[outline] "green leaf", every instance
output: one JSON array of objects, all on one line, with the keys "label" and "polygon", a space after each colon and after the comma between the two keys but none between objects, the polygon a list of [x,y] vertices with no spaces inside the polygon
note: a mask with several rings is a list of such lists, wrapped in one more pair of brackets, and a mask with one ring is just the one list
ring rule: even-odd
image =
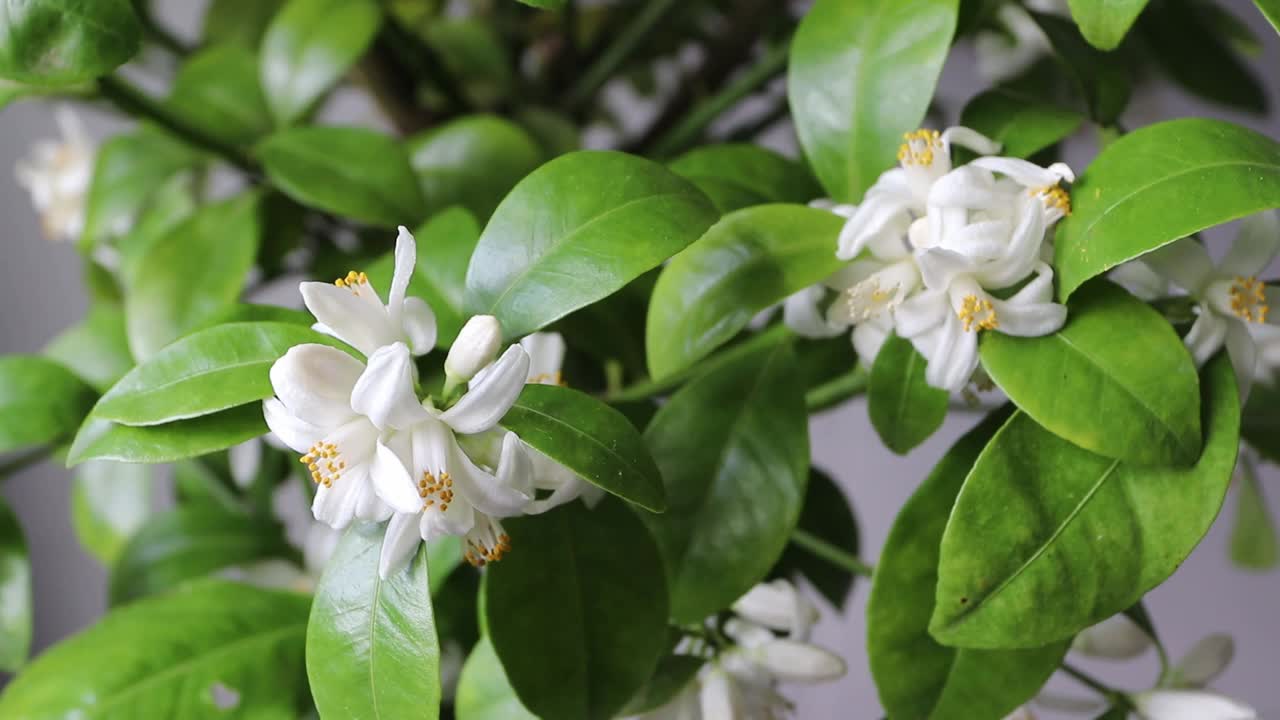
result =
[{"label": "green leaf", "polygon": [[515,518],[503,521],[511,537],[512,553],[487,568],[484,605],[489,638],[522,704],[539,716],[568,720],[603,720],[612,717],[648,679],[666,648],[667,595],[658,547],[633,512],[622,502],[608,497],[591,510],[582,503],[567,504],[540,516]]},{"label": "green leaf", "polygon": [[283,536],[282,529],[276,522],[242,513],[233,513],[211,506],[189,506],[153,515],[126,543],[112,569],[108,594],[111,606],[120,605],[234,565],[245,565],[271,557],[288,557],[292,551]]},{"label": "green leaf", "polygon": [[1102,50],[1112,50],[1119,46],[1132,25],[1147,4],[1148,0],[1068,0],[1072,16],[1086,40],[1095,47]]},{"label": "green leaf", "polygon": [[946,417],[949,405],[949,393],[930,386],[925,379],[925,360],[910,342],[892,334],[884,343],[871,368],[867,402],[869,416],[873,426],[886,447],[895,453],[903,455],[918,446],[940,428]]},{"label": "green leaf", "polygon": [[1128,68],[1117,54],[1104,53],[1088,45],[1075,25],[1063,18],[1050,14],[1031,13],[1048,39],[1061,68],[1070,78],[1084,99],[1094,120],[1105,126],[1113,125],[1130,100],[1132,87]]},{"label": "green leaf", "polygon": [[588,482],[654,512],[662,512],[666,507],[662,478],[640,434],[622,413],[590,395],[565,387],[541,384],[528,384],[501,422],[502,427],[517,434],[525,443],[569,469]]},{"label": "green leaf", "polygon": [[303,595],[267,591],[226,582],[208,582],[191,586],[115,610],[88,629],[74,635],[45,652],[16,677],[0,697],[0,716],[10,720],[40,720],[75,717],[95,720],[174,717],[193,718],[225,717],[227,712],[215,703],[215,687],[238,694],[240,715],[264,718],[296,717],[295,702],[305,691],[303,668],[303,642],[310,599]]},{"label": "green leaf", "polygon": [[26,542],[20,525],[16,516],[0,496],[0,596],[5,600],[0,605],[0,672],[17,672],[26,662],[32,639],[32,614],[33,598],[31,568]]},{"label": "green leaf", "polygon": [[120,267],[117,276],[122,288],[128,288],[137,282],[139,265],[149,250],[182,222],[188,219],[198,210],[196,173],[178,173],[164,182],[144,201],[141,209],[136,216],[136,220],[126,234],[115,239],[115,246],[120,254]]},{"label": "green leaf", "polygon": [[[1256,113],[1265,113],[1268,105],[1266,91],[1248,64],[1238,57],[1222,33],[1205,30],[1213,27],[1212,9],[1216,7],[1180,0],[1160,0],[1153,4],[1143,18],[1140,29],[1155,59],[1173,80],[1189,91],[1205,99]],[[1189,47],[1195,47],[1195,52],[1186,52]]]},{"label": "green leaf", "polygon": [[1022,338],[987,332],[980,343],[983,367],[1019,408],[1047,430],[1089,451],[1136,464],[1189,466],[1197,460],[1201,449],[1201,428],[1199,422],[1200,389],[1195,363],[1168,322],[1156,311],[1113,284],[1099,280],[1072,297],[1065,326],[1058,332],[1044,337]]},{"label": "green leaf", "polygon": [[129,343],[135,357],[144,362],[161,349],[233,302],[239,295],[253,263],[259,241],[258,195],[246,194],[201,209],[154,242],[137,261],[134,279],[126,288],[125,307]]},{"label": "green leaf", "polygon": [[[420,260],[410,281],[408,294],[426,300],[434,312],[437,325],[437,345],[444,347],[450,346],[468,317],[463,309],[467,268],[480,236],[480,228],[472,214],[459,206],[441,212],[431,218],[413,233],[420,251]],[[394,254],[389,252],[365,269],[372,285],[384,291],[389,288],[394,269]]]},{"label": "green leaf", "polygon": [[290,125],[309,110],[322,95],[340,79],[370,44],[382,20],[381,12],[375,0],[289,0],[268,27],[262,40],[261,57],[261,79],[271,111],[280,126]]},{"label": "green leaf", "polygon": [[285,323],[309,327],[316,322],[308,311],[270,305],[263,305],[248,303],[237,303],[227,307],[222,311],[213,316],[198,329],[202,330],[226,323]]},{"label": "green leaf", "polygon": [[[482,17],[436,17],[426,24],[423,39],[438,57],[448,75],[454,78],[464,97],[463,101],[480,108],[491,108],[511,100],[515,62],[507,49],[506,42],[500,34],[495,23]],[[434,100],[446,106],[452,102],[448,97]]]},{"label": "green leaf", "polygon": [[227,448],[266,433],[268,429],[263,419],[261,405],[254,403],[191,419],[144,427],[132,427],[94,418],[86,422],[77,434],[67,457],[68,467],[88,460],[101,459],[140,463],[163,463],[202,455]]},{"label": "green leaf", "polygon": [[90,249],[127,229],[152,198],[170,178],[195,164],[199,158],[192,150],[164,132],[145,126],[134,132],[112,136],[98,150],[85,208],[85,227],[79,244],[82,249]]},{"label": "green leaf", "polygon": [[123,313],[118,306],[104,303],[97,303],[92,306],[83,320],[60,333],[43,350],[44,355],[68,368],[96,390],[103,391],[110,387],[134,365],[128,347]]},{"label": "green leaf", "polygon": [[457,688],[455,707],[457,720],[539,720],[521,704],[510,683],[488,637],[483,637],[472,650],[462,669]]},{"label": "green leaf", "polygon": [[937,720],[968,720],[972,718],[1001,718],[1034,696],[1060,664],[1068,644],[1059,642],[1048,647],[1020,650],[986,650],[958,649],[941,645],[929,635],[928,624],[933,613],[938,575],[939,549],[947,519],[969,471],[984,446],[1010,414],[1007,410],[997,410],[964,436],[946,454],[898,514],[879,558],[867,610],[868,636],[867,643],[871,670],[884,708],[891,717]]},{"label": "green leaf", "polygon": [[1122,263],[1204,229],[1280,205],[1280,144],[1261,134],[1227,122],[1189,117],[1157,124],[1130,133],[1104,149],[1072,188],[1073,213],[1057,227],[1055,246],[1055,266],[1058,272],[1059,296],[1065,299],[1086,281]]},{"label": "green leaf", "polygon": [[560,10],[564,8],[568,0],[519,0],[519,2],[532,7],[551,10]]},{"label": "green leaf", "polygon": [[474,115],[461,118],[416,136],[407,142],[410,162],[420,182],[428,207],[438,208],[461,204],[478,218],[487,219],[505,196],[517,183],[541,164],[544,158],[543,153],[533,138],[518,125],[495,115]]},{"label": "green leaf", "polygon": [[107,74],[133,57],[140,49],[141,27],[129,0],[27,0],[23,2],[6,2],[0,14],[0,76],[28,84],[49,86],[75,84]]},{"label": "green leaf", "polygon": [[1040,428],[1029,416],[1019,412],[1003,427],[979,457],[952,512],[942,543],[936,606],[929,630],[935,638],[949,645],[984,648],[1027,648],[1062,640],[1136,603],[1148,591],[1163,581],[1187,558],[1214,520],[1225,497],[1238,449],[1239,400],[1229,360],[1224,353],[1206,366],[1202,382],[1202,424],[1206,432],[1203,453],[1194,468],[1180,469],[1137,467],[1090,453]]},{"label": "green leaf", "polygon": [[441,699],[440,652],[428,583],[428,554],[420,550],[411,564],[384,581],[378,577],[379,557],[383,542],[383,527],[363,523],[350,529],[341,540],[316,590],[307,635],[307,671],[317,709],[322,717],[349,718],[437,718]]},{"label": "green leaf", "polygon": [[144,465],[107,461],[88,461],[77,468],[71,487],[71,516],[73,528],[82,546],[105,566],[112,566],[128,541],[151,514],[152,470]]},{"label": "green leaf", "polygon": [[1085,120],[1081,114],[1011,89],[998,87],[984,92],[970,100],[962,112],[960,123],[1002,143],[1000,155],[1026,158],[1057,143],[1074,134]]},{"label": "green leaf", "polygon": [[796,205],[764,205],[737,211],[724,217],[664,268],[654,289],[646,324],[646,349],[650,374],[659,380],[692,365],[738,334],[756,314],[798,291],[823,280],[843,266],[832,250],[844,219],[827,211]]},{"label": "green leaf", "polygon": [[762,147],[748,144],[726,144],[706,146],[692,150],[669,163],[669,169],[691,181],[709,197],[721,213],[727,213],[754,205],[786,202],[803,204],[822,195],[822,189],[806,168],[799,163]]},{"label": "green leaf", "polygon": [[258,58],[251,50],[235,44],[207,48],[185,60],[176,76],[168,103],[174,113],[193,127],[208,135],[233,144],[249,144],[271,132],[272,121],[258,76]]},{"label": "green leaf", "polygon": [[1262,490],[1253,460],[1246,455],[1241,458],[1237,470],[1237,509],[1230,544],[1230,558],[1239,567],[1255,570],[1268,570],[1280,564],[1280,546],[1274,521]]},{"label": "green leaf", "polygon": [[[856,558],[859,551],[859,531],[852,507],[843,490],[825,473],[815,468],[811,468],[803,506],[797,527]],[[794,544],[789,544],[783,554],[775,571],[793,577],[801,575],[830,602],[837,608],[844,609],[855,580],[852,573]]]},{"label": "green leaf", "polygon": [[582,148],[579,128],[573,120],[560,112],[535,106],[525,106],[516,111],[515,118],[538,143],[546,157],[550,158],[569,153]]},{"label": "green leaf", "polygon": [[506,337],[517,337],[533,332],[564,316],[609,295],[689,245],[715,221],[718,215],[708,199],[693,185],[650,160],[621,153],[581,151],[548,162],[519,183],[495,211],[476,248],[467,275],[466,307],[473,314],[493,314],[500,320]]},{"label": "green leaf", "polygon": [[792,43],[788,79],[788,96],[798,135],[808,161],[832,198],[845,202],[857,202],[883,171],[893,166],[903,133],[916,129],[924,119],[957,25],[958,0],[899,0],[892,2],[817,0],[802,21]]},{"label": "green leaf", "polygon": [[809,447],[803,381],[794,371],[795,357],[788,344],[782,343],[756,351],[690,381],[660,409],[645,432],[645,439],[662,472],[667,494],[667,513],[642,516],[662,549],[671,593],[671,617],[678,624],[695,624],[731,604],[765,576],[780,557],[799,518],[808,478]]},{"label": "green leaf", "polygon": [[203,35],[207,45],[235,43],[253,50],[257,49],[270,22],[284,4],[284,0],[211,0],[205,13],[203,25]]},{"label": "green leaf", "polygon": [[293,346],[306,343],[319,343],[340,347],[333,340],[306,327],[289,323],[247,322],[222,324],[189,335],[171,344],[129,372],[100,399],[93,412],[95,417],[127,425],[154,425],[201,416],[271,397],[274,393],[268,374],[271,366]]},{"label": "green leaf", "polygon": [[94,401],[96,392],[63,366],[42,357],[23,355],[0,355],[0,453],[31,448],[64,440],[74,433]]},{"label": "green leaf", "polygon": [[698,672],[706,663],[705,658],[688,655],[671,654],[662,658],[652,676],[621,712],[627,716],[641,715],[657,710],[668,703],[692,682]]},{"label": "green leaf", "polygon": [[395,139],[371,130],[352,127],[320,127],[316,126],[281,131],[267,138],[257,150],[270,179],[287,195],[302,204],[379,226],[414,225],[426,217],[425,206],[418,184],[403,147]]},{"label": "green leaf", "polygon": [[1274,463],[1280,464],[1280,384],[1259,382],[1251,389],[1248,400],[1243,410],[1241,433],[1244,440],[1263,457]]},{"label": "green leaf", "polygon": [[1266,18],[1277,32],[1280,32],[1280,0],[1254,0],[1259,10]]}]

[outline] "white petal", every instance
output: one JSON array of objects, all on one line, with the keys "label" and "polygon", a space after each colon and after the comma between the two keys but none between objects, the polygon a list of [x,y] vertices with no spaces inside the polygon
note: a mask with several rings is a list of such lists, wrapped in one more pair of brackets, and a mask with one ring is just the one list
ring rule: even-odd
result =
[{"label": "white petal", "polygon": [[1000,151],[1001,144],[972,129],[962,126],[954,126],[946,129],[941,133],[941,139],[945,146],[949,147],[957,145],[969,149],[979,155],[990,155]]},{"label": "white petal", "polygon": [[247,488],[256,478],[261,467],[262,451],[262,444],[259,439],[255,438],[230,447],[228,451],[228,458],[232,479],[239,488]]},{"label": "white petal", "polygon": [[1022,337],[1038,337],[1057,332],[1064,325],[1067,315],[1066,306],[1054,303],[1039,303],[1017,304],[993,299],[992,302],[999,324],[997,331],[1007,335]]},{"label": "white petal", "polygon": [[1040,261],[1040,253],[1044,244],[1045,232],[1045,217],[1036,198],[1024,195],[1018,209],[1018,224],[1010,237],[1006,253],[1001,259],[983,268],[979,277],[984,286],[991,288],[1003,288],[1020,282]]},{"label": "white petal", "polygon": [[858,358],[864,367],[870,368],[884,343],[887,339],[890,327],[874,318],[856,325],[852,334],[852,343]]},{"label": "white petal", "polygon": [[398,513],[416,513],[422,509],[423,500],[418,494],[417,485],[407,469],[400,455],[379,440],[371,472],[374,489],[379,497]]},{"label": "white petal", "polygon": [[403,343],[398,342],[378,349],[370,356],[368,366],[351,391],[350,404],[356,412],[366,416],[379,429],[395,428],[402,429],[431,416],[429,412],[423,408],[414,391],[414,370],[413,361],[407,346]]},{"label": "white petal", "polygon": [[513,344],[485,374],[482,381],[468,391],[453,407],[441,414],[439,419],[457,431],[466,434],[472,434],[482,432],[492,427],[505,415],[521,392],[528,376],[529,359],[522,347]]},{"label": "white petal", "polygon": [[783,303],[783,320],[785,325],[798,335],[808,338],[826,338],[833,337],[843,332],[846,327],[842,324],[829,322],[826,316],[820,310],[818,305],[826,295],[825,287],[821,285],[811,286],[789,296]]},{"label": "white petal", "polygon": [[552,382],[550,378],[558,377],[562,369],[566,348],[563,336],[555,332],[538,332],[521,339],[520,344],[529,356],[528,382]]},{"label": "white petal", "polygon": [[358,519],[368,522],[381,522],[387,520],[392,514],[392,508],[380,498],[373,486],[370,475],[371,468],[365,467],[358,479],[345,477],[343,479],[351,483],[356,497],[355,515]]},{"label": "white petal", "polygon": [[493,360],[501,344],[502,334],[499,322],[493,315],[480,315],[471,317],[462,328],[449,351],[444,364],[446,374],[452,383],[462,384],[468,381]]},{"label": "white petal", "polygon": [[945,322],[947,317],[953,314],[949,301],[945,292],[941,290],[932,290],[919,293],[908,299],[896,308],[893,315],[896,332],[902,337],[911,339],[937,328]]},{"label": "white petal", "polygon": [[837,258],[844,260],[851,260],[859,256],[872,239],[882,234],[895,235],[904,235],[910,222],[910,193],[896,192],[868,193],[867,198],[842,228],[837,240]]},{"label": "white petal", "polygon": [[408,286],[411,280],[416,262],[416,240],[406,227],[400,225],[394,252],[394,270],[388,297],[387,312],[390,324],[393,328],[400,327],[403,314],[403,307]]},{"label": "white petal", "polygon": [[305,282],[300,284],[300,290],[305,304],[309,311],[338,338],[368,356],[380,347],[399,340],[398,334],[391,325],[385,308],[370,287],[361,288],[358,295],[353,290],[322,282]]},{"label": "white petal", "polygon": [[732,680],[727,673],[720,669],[714,668],[701,679],[700,700],[703,720],[739,720],[743,717],[739,712],[735,689]]},{"label": "white petal", "polygon": [[1245,323],[1235,319],[1226,319],[1225,323],[1227,327],[1225,341],[1226,346],[1236,376],[1240,402],[1243,404],[1247,401],[1251,388],[1258,356],[1256,344]]},{"label": "white petal", "polygon": [[784,639],[778,639],[761,646],[757,651],[757,660],[774,676],[784,681],[807,682],[825,682],[842,677],[846,671],[846,665],[842,658],[820,647],[806,643]]},{"label": "white petal", "polygon": [[935,182],[929,192],[928,203],[931,209],[935,207],[942,208],[985,209],[1009,203],[1012,199],[1009,193],[998,189],[990,180],[990,175],[982,172],[972,163],[951,171]]},{"label": "white petal", "polygon": [[980,157],[969,164],[1006,176],[1023,186],[1034,189],[1054,186],[1062,179],[1075,177],[1065,165],[1054,165],[1047,169],[1029,161],[1010,157]]},{"label": "white petal", "polygon": [[808,629],[818,618],[817,611],[789,581],[779,579],[771,582],[757,584],[743,596],[733,603],[732,608],[735,613],[748,620],[773,629],[790,633],[793,638],[805,635]]},{"label": "white petal", "polygon": [[341,350],[320,344],[303,344],[292,347],[272,365],[269,374],[275,393],[291,413],[316,426],[331,427],[345,422],[355,415],[350,404],[351,391],[365,368],[362,363]]},{"label": "white petal", "polygon": [[1185,337],[1184,342],[1190,351],[1198,366],[1202,366],[1206,362],[1220,349],[1225,341],[1228,324],[1226,319],[1218,315],[1202,303],[1199,314],[1191,329]]},{"label": "white petal", "polygon": [[[504,484],[496,477],[486,472],[473,463],[450,436],[448,441],[451,446],[448,450],[449,456],[449,469],[454,481],[454,488],[459,496],[469,504],[485,514],[498,518],[515,516],[522,513],[529,500],[529,496],[514,488]],[[515,467],[512,472],[519,471]]]},{"label": "white petal", "polygon": [[1218,267],[1220,272],[1227,275],[1249,277],[1261,274],[1280,251],[1280,215],[1274,210],[1269,210],[1244,218],[1241,222],[1239,232],[1229,251]]},{"label": "white petal", "polygon": [[943,324],[934,331],[937,335],[933,338],[932,353],[927,356],[926,381],[932,386],[952,392],[959,392],[967,384],[978,364],[977,341],[977,333],[964,330],[958,317],[953,312],[947,314]]},{"label": "white petal", "polygon": [[438,334],[437,320],[430,306],[422,299],[415,297],[408,297],[403,304],[403,314],[401,320],[404,334],[413,355],[420,356],[429,353],[435,346]]},{"label": "white petal", "polygon": [[514,432],[507,432],[503,439],[501,454],[496,471],[496,479],[499,484],[517,491],[528,497],[533,497],[533,465],[524,444]]},{"label": "white petal", "polygon": [[331,487],[319,485],[312,505],[313,514],[316,519],[334,529],[341,530],[349,526],[354,518],[356,507],[359,497],[351,483],[338,483]]},{"label": "white petal", "polygon": [[1214,271],[1214,265],[1205,248],[1194,239],[1185,238],[1166,245],[1142,256],[1142,260],[1157,273],[1169,279],[1175,284],[1193,294],[1199,293]]},{"label": "white petal", "polygon": [[1205,692],[1170,690],[1155,690],[1134,695],[1132,699],[1140,716],[1146,720],[1255,720],[1259,717],[1256,711],[1245,705],[1220,695]]},{"label": "white petal", "polygon": [[1203,688],[1220,675],[1230,663],[1234,656],[1235,650],[1234,642],[1231,636],[1223,634],[1212,634],[1200,640],[1177,664],[1173,670],[1172,675],[1177,686],[1189,688]]},{"label": "white petal", "polygon": [[1109,274],[1110,279],[1123,287],[1136,297],[1148,301],[1163,297],[1168,294],[1169,290],[1168,280],[1154,271],[1145,263],[1140,260],[1134,260],[1123,264],[1113,269]]},{"label": "white petal", "polygon": [[920,271],[921,277],[926,287],[935,290],[946,290],[951,286],[953,281],[957,276],[971,273],[976,264],[969,258],[959,253],[944,249],[934,248],[922,251],[917,251],[916,258]]},{"label": "white petal", "polygon": [[438,504],[422,513],[419,525],[419,533],[422,539],[429,541],[442,536],[448,535],[463,536],[469,532],[475,527],[477,516],[476,509],[466,502],[454,502],[449,504],[448,510],[441,512]]},{"label": "white petal", "polygon": [[271,398],[264,401],[263,408],[264,418],[269,428],[277,439],[291,449],[301,454],[309,451],[312,446],[324,436],[326,431],[291,414],[278,399]]},{"label": "white petal", "polygon": [[1081,632],[1075,639],[1071,647],[1073,651],[1089,656],[1113,659],[1127,659],[1136,657],[1146,651],[1153,644],[1150,636],[1125,614],[1120,613]]},{"label": "white petal", "polygon": [[384,580],[404,568],[415,553],[422,539],[419,533],[419,518],[417,513],[396,513],[388,522],[379,559],[379,575]]}]

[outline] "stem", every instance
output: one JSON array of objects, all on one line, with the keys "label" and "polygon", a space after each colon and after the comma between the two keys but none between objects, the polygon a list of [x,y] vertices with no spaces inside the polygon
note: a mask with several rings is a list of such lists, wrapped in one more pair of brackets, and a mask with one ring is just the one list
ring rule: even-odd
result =
[{"label": "stem", "polygon": [[138,12],[137,16],[144,32],[150,36],[158,45],[168,50],[179,57],[185,57],[193,51],[187,44],[160,24],[144,3],[139,3],[134,5]]},{"label": "stem", "polygon": [[831,563],[856,575],[871,577],[874,573],[874,568],[853,555],[805,530],[797,528],[793,532],[790,540],[794,544]]},{"label": "stem", "polygon": [[1065,661],[1061,666],[1061,670],[1079,682],[1087,686],[1102,695],[1113,705],[1128,707],[1130,704],[1125,694],[1104,684],[1085,672],[1074,667]]},{"label": "stem", "polygon": [[241,148],[212,137],[193,127],[167,107],[146,94],[118,76],[110,75],[99,78],[98,89],[100,94],[127,114],[146,117],[164,129],[187,143],[217,155],[232,165],[255,176],[259,174],[259,168],[255,160]]},{"label": "stem", "polygon": [[52,447],[40,447],[14,456],[0,463],[0,480],[4,479],[37,464],[50,455]]},{"label": "stem", "polygon": [[805,396],[806,405],[809,412],[816,412],[830,408],[866,390],[869,382],[869,371],[860,363],[848,372],[809,390]]},{"label": "stem", "polygon": [[659,380],[647,380],[605,394],[603,398],[606,402],[613,403],[628,402],[652,397],[679,386],[694,375],[715,368],[775,343],[788,335],[789,331],[783,325],[776,325],[720,352],[704,362],[690,367]]},{"label": "stem", "polygon": [[672,155],[698,140],[707,127],[726,111],[785,69],[788,60],[789,42],[784,41],[769,49],[759,61],[721,91],[703,100],[677,125],[654,141],[649,154],[659,157],[666,157]]},{"label": "stem", "polygon": [[619,67],[633,54],[663,17],[678,4],[677,0],[646,0],[643,8],[624,28],[615,40],[596,61],[582,75],[580,79],[570,90],[567,96],[567,104],[571,110],[581,110],[591,101],[595,94],[614,74]]}]

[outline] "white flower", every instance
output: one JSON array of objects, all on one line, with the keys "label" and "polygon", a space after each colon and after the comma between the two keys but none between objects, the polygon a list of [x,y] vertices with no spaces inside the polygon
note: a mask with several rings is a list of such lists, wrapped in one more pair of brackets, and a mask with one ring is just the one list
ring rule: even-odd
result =
[{"label": "white flower", "polygon": [[96,150],[76,115],[68,107],[60,106],[55,110],[55,119],[62,136],[61,140],[47,140],[38,142],[33,146],[31,156],[16,165],[16,176],[19,184],[28,190],[34,206],[40,214],[45,235],[52,240],[77,240],[84,230],[86,198],[92,178]]},{"label": "white flower", "polygon": [[1186,689],[1201,689],[1206,687],[1224,671],[1234,657],[1235,648],[1233,638],[1224,634],[1212,634],[1203,638],[1171,668],[1167,677],[1163,684],[1168,687]]},{"label": "white flower", "polygon": [[1004,32],[996,31],[982,31],[975,37],[974,47],[978,72],[990,82],[996,84],[1017,77],[1050,52],[1050,44],[1037,23],[1022,7],[1016,4],[1001,5],[994,18]]},{"label": "white flower", "polygon": [[258,476],[261,465],[263,448],[262,442],[258,437],[233,446],[228,449],[228,461],[232,479],[236,486],[242,489],[248,488]]},{"label": "white flower", "polygon": [[1155,690],[1132,695],[1131,699],[1139,716],[1145,720],[1256,720],[1259,716],[1255,709],[1224,696],[1209,692],[1181,690]]},{"label": "white flower", "polygon": [[1150,301],[1165,297],[1169,294],[1170,286],[1168,279],[1152,270],[1150,266],[1140,260],[1134,260],[1123,264],[1110,271],[1108,277],[1138,298],[1145,301]]},{"label": "white flower", "polygon": [[501,345],[502,334],[499,322],[493,315],[480,315],[471,317],[462,328],[452,346],[444,365],[446,376],[445,394],[448,395],[455,386],[469,382],[482,369],[491,363]]},{"label": "white flower", "polygon": [[1142,654],[1152,645],[1153,641],[1147,633],[1124,613],[1119,613],[1079,633],[1071,645],[1071,650],[1088,656],[1112,659],[1130,659]]},{"label": "white flower", "polygon": [[437,328],[434,314],[424,300],[406,296],[416,261],[416,241],[406,228],[401,227],[396,241],[394,272],[387,303],[384,305],[365,274],[353,271],[332,283],[304,282],[299,285],[306,306],[317,319],[316,330],[337,338],[369,356],[382,347],[398,342],[405,342],[416,356],[430,352],[436,342]]},{"label": "white flower", "polygon": [[1264,384],[1273,385],[1277,382],[1277,373],[1280,369],[1280,328],[1274,325],[1250,323],[1248,327],[1253,337],[1257,351],[1254,373],[1255,380]]},{"label": "white flower", "polygon": [[1238,236],[1224,259],[1215,266],[1204,247],[1192,238],[1182,239],[1143,256],[1143,261],[1184,290],[1198,303],[1198,317],[1184,340],[1198,364],[1203,364],[1225,344],[1235,370],[1242,399],[1246,398],[1254,373],[1257,349],[1248,328],[1249,324],[1280,323],[1280,317],[1269,315],[1270,305],[1280,299],[1280,289],[1267,287],[1257,277],[1280,251],[1280,216],[1274,211],[1267,211],[1243,219]]},{"label": "white flower", "polygon": [[818,618],[818,611],[793,584],[785,580],[780,579],[756,585],[732,605],[732,610],[740,617],[755,624],[787,633],[790,637],[802,640],[807,639],[811,628]]}]

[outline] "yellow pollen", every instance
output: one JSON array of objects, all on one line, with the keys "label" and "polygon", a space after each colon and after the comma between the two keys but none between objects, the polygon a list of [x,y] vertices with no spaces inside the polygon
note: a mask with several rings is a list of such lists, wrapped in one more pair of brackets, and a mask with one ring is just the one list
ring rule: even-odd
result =
[{"label": "yellow pollen", "polygon": [[352,270],[343,278],[336,279],[334,282],[335,286],[350,289],[354,294],[359,295],[360,287],[368,287],[368,278],[366,272],[357,272]]},{"label": "yellow pollen", "polygon": [[903,137],[905,141],[900,147],[897,156],[898,160],[903,166],[916,165],[927,167],[931,166],[935,159],[935,154],[943,149],[940,133],[935,130],[922,129],[912,132],[905,133]]},{"label": "yellow pollen", "polygon": [[531,384],[554,384],[565,388],[567,385],[563,378],[561,370],[553,373],[543,373],[536,375],[528,381]]},{"label": "yellow pollen", "polygon": [[994,330],[998,328],[999,324],[992,302],[986,299],[980,299],[975,295],[971,294],[963,297],[962,306],[957,315],[963,323],[964,330],[975,332],[982,330]]},{"label": "yellow pollen", "polygon": [[1232,312],[1243,320],[1259,323],[1265,323],[1270,308],[1266,302],[1265,285],[1255,277],[1247,277],[1237,276],[1229,289],[1230,305]]},{"label": "yellow pollen", "polygon": [[337,446],[330,442],[320,441],[313,445],[306,454],[299,458],[300,462],[307,466],[312,479],[316,484],[331,488],[335,482],[339,480],[347,465],[341,458],[341,454]]},{"label": "yellow pollen", "polygon": [[1031,189],[1029,192],[1033,195],[1041,197],[1047,208],[1055,208],[1059,210],[1066,216],[1072,215],[1072,207],[1070,197],[1068,191],[1059,185],[1054,185],[1045,187]]}]

